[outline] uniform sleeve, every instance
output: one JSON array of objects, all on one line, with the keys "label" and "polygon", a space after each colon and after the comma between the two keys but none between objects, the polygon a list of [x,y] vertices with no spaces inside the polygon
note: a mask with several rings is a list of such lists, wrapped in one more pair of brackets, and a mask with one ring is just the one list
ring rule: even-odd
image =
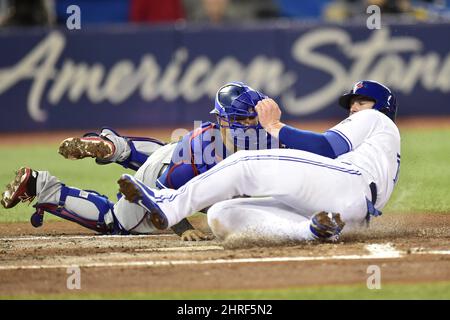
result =
[{"label": "uniform sleeve", "polygon": [[334,159],[336,155],[333,149],[333,147],[329,142],[326,135],[309,131],[297,129],[287,125],[282,127],[279,133],[279,141],[283,144],[288,148],[292,149],[303,150]]},{"label": "uniform sleeve", "polygon": [[[355,149],[370,135],[380,122],[380,116],[385,116],[378,111],[370,109],[357,112],[330,129],[326,132],[329,136],[340,137],[345,143],[345,145],[340,144],[339,148],[351,151]],[[343,152],[335,152],[340,154]]]}]

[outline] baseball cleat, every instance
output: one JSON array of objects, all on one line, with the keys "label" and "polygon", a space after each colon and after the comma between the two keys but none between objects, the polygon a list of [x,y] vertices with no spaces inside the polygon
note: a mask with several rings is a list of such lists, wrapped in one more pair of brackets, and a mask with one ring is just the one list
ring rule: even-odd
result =
[{"label": "baseball cleat", "polygon": [[339,213],[331,213],[323,211],[313,215],[311,219],[310,228],[311,231],[317,239],[329,241],[337,241],[345,225],[341,218]]},{"label": "baseball cleat", "polygon": [[96,158],[102,160],[112,157],[115,151],[114,143],[103,139],[99,137],[84,137],[82,138],[68,138],[61,142],[58,152],[67,159],[75,160],[76,159],[82,159],[88,157]]},{"label": "baseball cleat", "polygon": [[1,202],[2,206],[7,209],[11,208],[15,206],[20,202],[32,202],[36,195],[36,181],[38,173],[30,168],[22,167],[16,172],[16,175],[12,182],[6,186],[6,190],[2,193],[2,197]]},{"label": "baseball cleat", "polygon": [[168,220],[166,216],[163,212],[158,206],[153,199],[153,191],[141,182],[130,175],[124,173],[118,181],[119,187],[119,191],[124,195],[126,200],[139,205],[145,209],[150,213],[150,219],[155,227],[158,229],[163,230],[168,228]]}]

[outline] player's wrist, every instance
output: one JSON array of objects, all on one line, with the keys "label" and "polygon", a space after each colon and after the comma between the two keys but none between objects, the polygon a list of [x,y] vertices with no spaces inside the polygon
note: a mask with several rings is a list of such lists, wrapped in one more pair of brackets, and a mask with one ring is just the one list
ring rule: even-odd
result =
[{"label": "player's wrist", "polygon": [[272,123],[265,127],[265,130],[272,136],[277,139],[278,139],[279,133],[281,129],[285,126],[285,124],[279,121]]}]

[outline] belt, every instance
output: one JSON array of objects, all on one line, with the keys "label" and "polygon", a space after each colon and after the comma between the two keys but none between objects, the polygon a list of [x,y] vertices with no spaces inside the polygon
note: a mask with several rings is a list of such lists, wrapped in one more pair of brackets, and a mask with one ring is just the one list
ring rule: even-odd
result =
[{"label": "belt", "polygon": [[371,193],[371,202],[370,200],[366,198],[367,208],[366,223],[367,227],[369,224],[371,216],[378,216],[382,215],[382,212],[376,209],[375,206],[377,199],[377,187],[376,185],[373,181],[369,186]]},{"label": "belt", "polygon": [[372,184],[371,182],[369,186],[371,193],[371,197],[373,205],[375,205],[377,198],[377,187],[375,183],[373,181]]}]

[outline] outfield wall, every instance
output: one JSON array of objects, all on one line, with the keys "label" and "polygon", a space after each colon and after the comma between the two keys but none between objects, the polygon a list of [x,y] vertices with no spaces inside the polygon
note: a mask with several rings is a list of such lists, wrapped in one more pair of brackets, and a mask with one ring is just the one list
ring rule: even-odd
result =
[{"label": "outfield wall", "polygon": [[286,120],[312,120],[342,117],[345,112],[336,106],[336,99],[358,79],[369,78],[384,82],[397,92],[400,105],[399,116],[450,115],[450,24],[390,25],[376,31],[368,30],[365,26],[349,25],[343,26],[316,24],[283,23],[278,24],[248,25],[224,27],[183,25],[152,27],[123,26],[87,27],[79,31],[60,29],[0,29],[0,132],[8,132],[92,128],[107,125],[119,127],[174,126],[202,119],[208,119],[216,90],[227,81],[238,80],[246,82],[280,102]]}]

